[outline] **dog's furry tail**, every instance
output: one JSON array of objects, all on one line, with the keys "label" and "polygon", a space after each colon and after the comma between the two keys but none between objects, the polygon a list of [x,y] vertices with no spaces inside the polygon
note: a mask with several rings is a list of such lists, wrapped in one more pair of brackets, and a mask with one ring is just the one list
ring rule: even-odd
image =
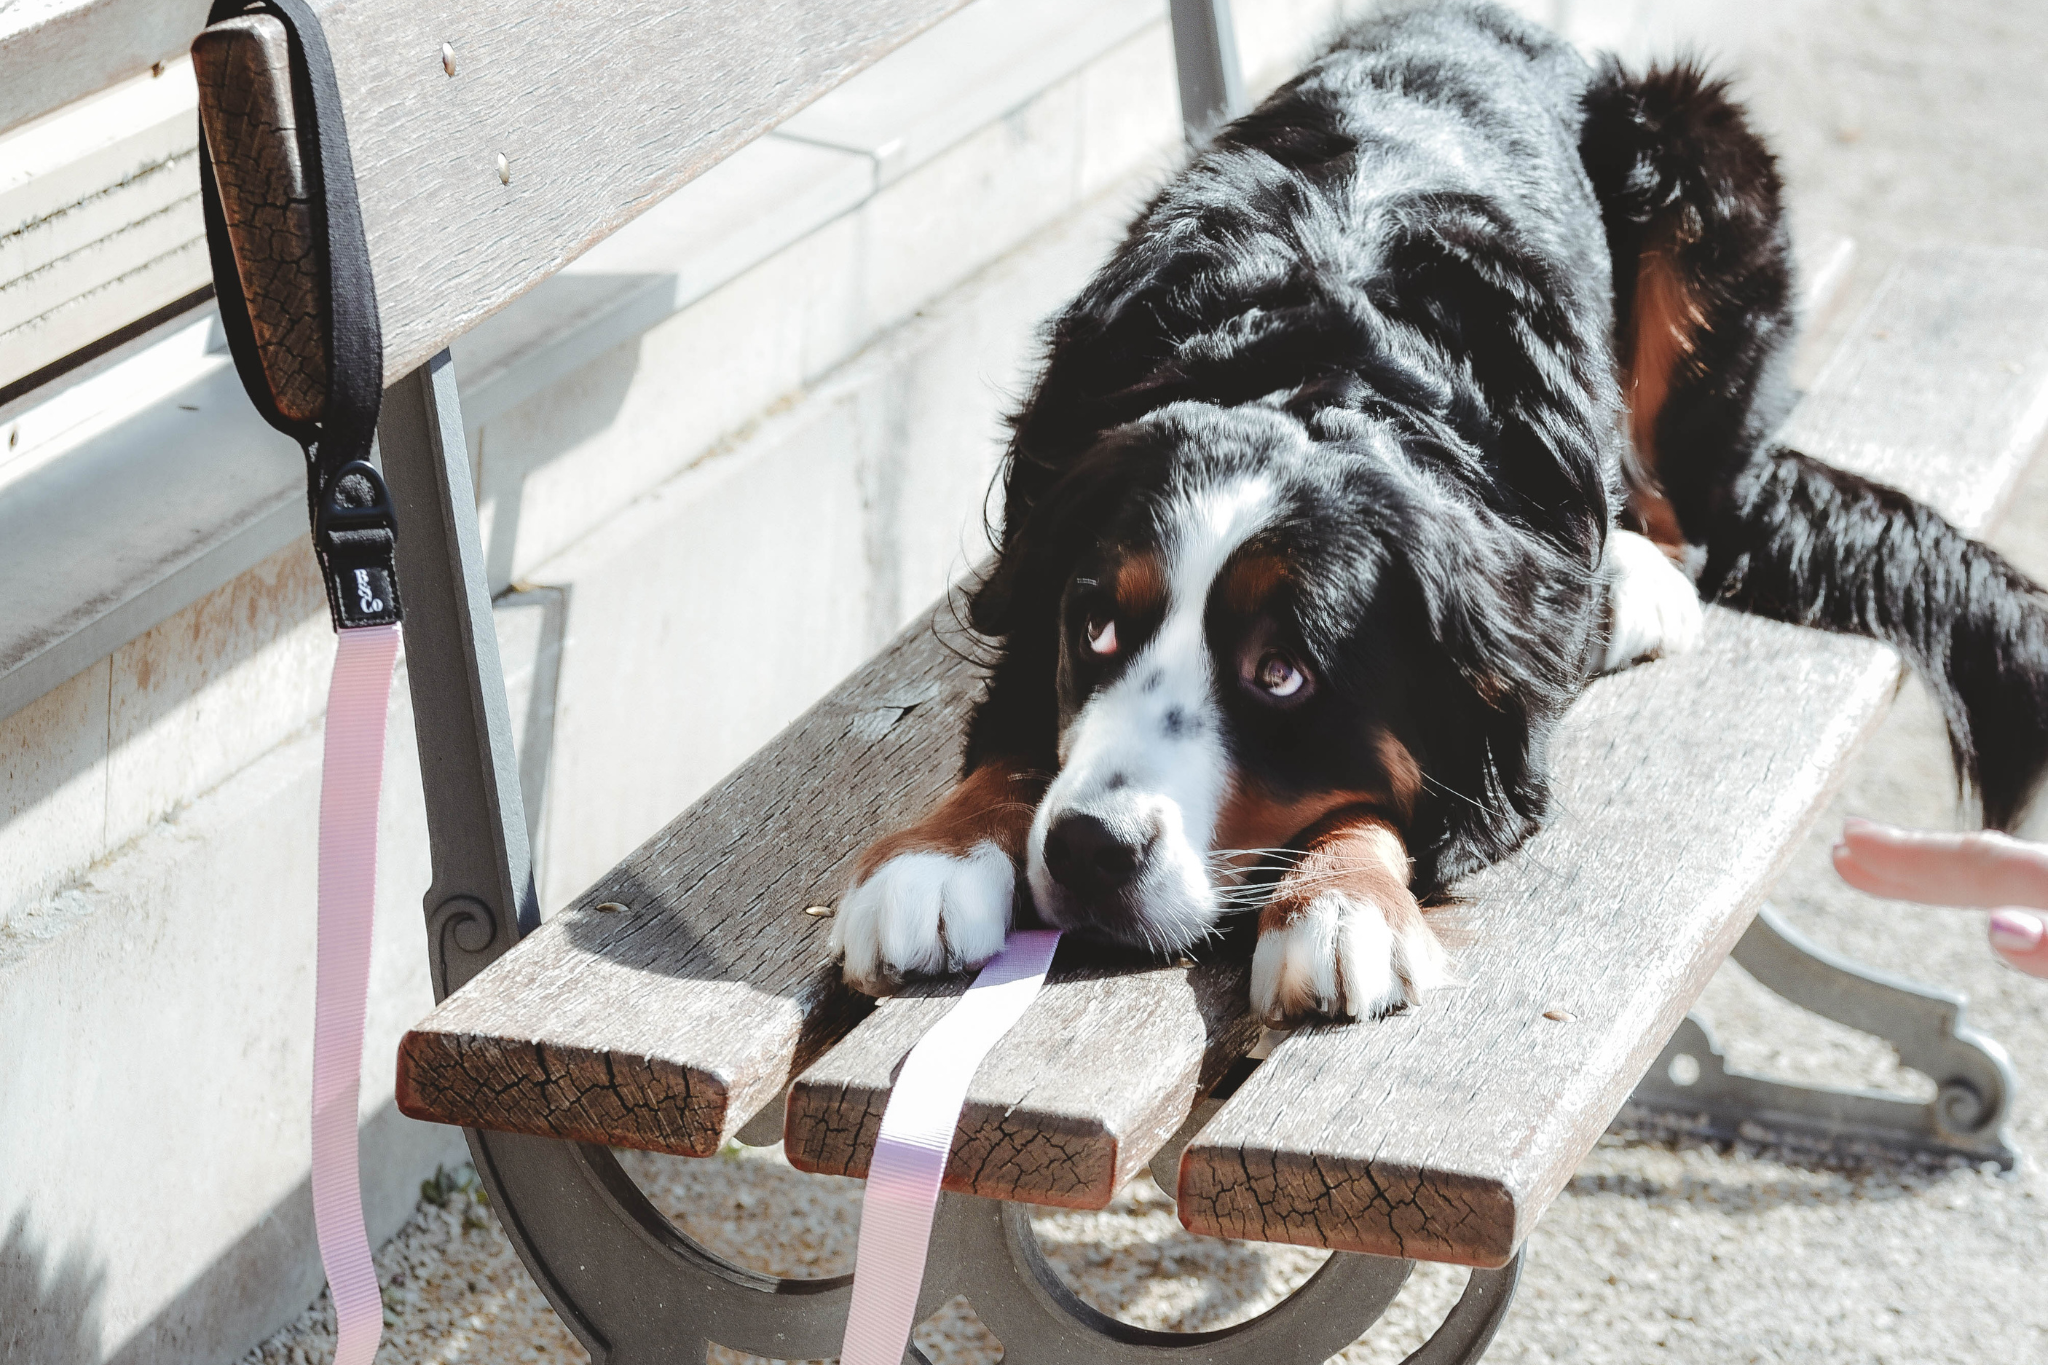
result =
[{"label": "dog's furry tail", "polygon": [[1739,475],[1709,543],[1702,593],[1770,618],[1883,640],[1901,651],[1928,684],[1945,718],[1957,772],[1978,793],[1986,825],[2008,829],[2022,813],[2048,765],[2048,600],[2037,585],[1997,554],[1909,496],[1788,450],[1767,451]]},{"label": "dog's furry tail", "polygon": [[1901,651],[1930,686],[1947,723],[1958,778],[1978,794],[1986,824],[2005,829],[2019,817],[2048,766],[2048,597],[2005,560],[1911,497],[1771,443],[1792,397],[1785,373],[1795,333],[1789,242],[1775,161],[1723,84],[1689,61],[1634,77],[1609,60],[1588,91],[1581,154],[1600,199],[1615,268],[1617,351],[1626,369],[1637,468],[1632,500],[1653,535],[1659,519],[1686,542],[1707,547],[1701,594],[1774,619],[1883,640]]}]

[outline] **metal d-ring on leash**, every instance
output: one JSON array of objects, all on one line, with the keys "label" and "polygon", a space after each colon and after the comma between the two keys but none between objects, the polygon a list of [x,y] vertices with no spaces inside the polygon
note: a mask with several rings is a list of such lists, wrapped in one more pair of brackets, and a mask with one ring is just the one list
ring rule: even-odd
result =
[{"label": "metal d-ring on leash", "polygon": [[358,1098],[374,905],[378,807],[388,703],[401,622],[392,502],[370,457],[382,395],[382,342],[368,255],[331,59],[319,23],[303,0],[268,0],[259,8],[238,0],[216,0],[208,24],[262,12],[281,21],[290,38],[291,85],[316,269],[324,282],[326,382],[318,417],[305,421],[281,413],[264,372],[202,126],[199,147],[203,204],[223,326],[243,385],[265,420],[300,443],[305,453],[313,541],[338,638],[325,729],[319,840],[318,946],[312,1091],[312,1187],[317,1238],[337,1318],[336,1365],[371,1365],[381,1335],[382,1304],[363,1217],[358,1164]]},{"label": "metal d-ring on leash", "polygon": [[1003,950],[983,968],[962,998],[911,1050],[895,1082],[879,1128],[864,1193],[851,1301],[840,1365],[901,1365],[913,1326],[944,1168],[971,1078],[983,1058],[1018,1021],[1040,991],[1061,936],[1058,931],[1031,930],[1011,933]]}]

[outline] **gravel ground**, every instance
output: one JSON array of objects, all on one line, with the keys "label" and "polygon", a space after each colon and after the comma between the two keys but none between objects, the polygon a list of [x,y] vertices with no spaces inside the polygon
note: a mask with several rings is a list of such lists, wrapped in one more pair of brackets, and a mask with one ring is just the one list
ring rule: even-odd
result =
[{"label": "gravel ground", "polygon": [[[1827,1166],[1786,1152],[1609,1134],[1533,1234],[1524,1285],[1488,1362],[2013,1362],[2048,1359],[2048,1301],[2037,1288],[2047,1258],[2048,987],[1998,965],[1984,946],[1982,916],[1866,899],[1835,880],[1825,850],[1846,813],[1935,827],[1958,821],[1940,726],[1924,696],[1912,686],[1778,886],[1773,898],[1801,930],[1867,963],[1967,992],[1971,1023],[2005,1042],[2020,1078],[2011,1136],[2028,1155],[2015,1174],[1886,1164]],[[1851,304],[1906,245],[1955,240],[2048,248],[2048,81],[2048,6],[1989,0],[1782,0],[1778,4],[1579,0],[1572,15],[1579,37],[1600,21],[1623,46],[1668,51],[1674,37],[1726,57],[1782,153],[1802,231],[1855,236],[1861,248]],[[453,1172],[377,1259],[389,1306],[381,1365],[586,1359],[534,1289],[491,1216]],[[1134,1323],[1182,1331],[1242,1320],[1311,1274],[1318,1256],[1298,1249],[1200,1240],[1179,1229],[1168,1200],[1143,1176],[1111,1209],[1093,1215],[1047,1210],[1035,1222],[1049,1256],[1085,1299]],[[849,1267],[858,1221],[858,1182],[796,1174],[771,1150],[732,1149],[723,1160],[692,1162],[629,1154],[634,1177],[691,1235],[745,1265],[782,1274],[832,1274]],[[1930,1089],[1883,1045],[1779,1002],[1731,963],[1713,980],[1700,1006],[1738,1068],[1798,1080],[1873,1086],[1921,1098]],[[1463,1287],[1463,1271],[1422,1266],[1374,1334],[1337,1359],[1394,1362],[1419,1342]],[[2038,578],[2048,578],[2048,468],[2029,477],[1998,544]],[[919,1342],[942,1363],[997,1360],[1000,1349],[960,1301],[920,1330]],[[331,1359],[331,1315],[323,1298],[243,1364],[289,1365]],[[2038,810],[2026,833],[2048,838],[2048,816]]]}]

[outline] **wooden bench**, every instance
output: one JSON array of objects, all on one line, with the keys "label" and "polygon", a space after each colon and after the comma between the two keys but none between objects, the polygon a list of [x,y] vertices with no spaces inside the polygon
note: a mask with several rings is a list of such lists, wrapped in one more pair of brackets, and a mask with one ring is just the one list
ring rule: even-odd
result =
[{"label": "wooden bench", "polygon": [[[1559,752],[1560,815],[1519,856],[1468,881],[1459,969],[1470,984],[1422,1010],[1375,1024],[1306,1028],[1279,1045],[1187,1147],[1177,1179],[1183,1221],[1196,1231],[1487,1266],[1503,1265],[1651,1064],[1895,693],[1901,668],[1889,649],[1715,609],[1705,650],[1598,681],[1571,713]],[[976,674],[927,627],[913,629],[403,1041],[401,1105],[446,1122],[707,1156],[788,1090],[787,1153],[805,1170],[862,1175],[892,1072],[960,984],[927,985],[874,1007],[839,986],[811,907],[832,902],[864,844],[930,801],[949,783]],[[1260,1035],[1245,1011],[1242,961],[1134,969],[1063,956],[1052,986],[978,1073],[949,1167],[948,1188],[993,1198],[1098,1208],[1158,1150]],[[1914,492],[1969,528],[1986,526],[2038,439],[2048,376],[2048,257],[1968,251],[1916,255],[1889,280],[1800,404],[1786,435],[1807,451]]]},{"label": "wooden bench", "polygon": [[[927,627],[908,632],[545,926],[539,924],[447,341],[727,151],[953,6],[949,0],[871,0],[675,19],[655,0],[552,15],[544,34],[513,4],[453,24],[440,7],[361,0],[328,13],[385,323],[388,391],[379,443],[400,516],[407,645],[435,861],[426,907],[439,1007],[401,1045],[398,1102],[411,1115],[463,1125],[503,1223],[538,1284],[599,1361],[699,1360],[708,1341],[782,1359],[832,1355],[847,1311],[848,1277],[781,1281],[724,1263],[668,1224],[617,1166],[613,1146],[709,1156],[730,1140],[773,1141],[802,1169],[862,1175],[896,1066],[962,982],[931,983],[876,1005],[839,984],[821,918],[866,842],[926,805],[952,777],[975,673]],[[1242,957],[1158,966],[1063,954],[1047,991],[976,1075],[952,1151],[925,1307],[964,1292],[1014,1360],[1322,1361],[1372,1324],[1418,1258],[1480,1268],[1416,1363],[1476,1360],[1505,1312],[1526,1234],[1674,1036],[1691,1002],[1731,948],[1791,941],[1748,927],[1771,880],[1893,697],[1901,666],[1885,648],[1713,610],[1704,651],[1599,681],[1574,708],[1559,750],[1559,815],[1520,855],[1465,884],[1464,988],[1382,1023],[1298,1030],[1256,1063]],[[1907,489],[1973,530],[1988,524],[2039,439],[2048,395],[2048,256],[1953,250],[1913,256],[1890,278],[1801,402],[1787,435],[1815,455]],[[1194,1232],[1323,1246],[1342,1252],[1275,1310],[1235,1328],[1181,1337],[1117,1324],[1074,1298],[1039,1255],[1017,1201],[1096,1209],[1149,1164]],[[1945,1092],[1921,1123],[1920,1146],[2002,1160],[2006,1078],[1998,1059],[1932,997],[1932,1033],[1915,1055]],[[1174,0],[1189,125],[1206,126],[1235,87],[1222,3]],[[519,73],[536,52],[597,54],[619,32],[634,33],[637,62],[534,89]],[[255,204],[281,197],[261,144],[233,163]],[[395,70],[389,52],[440,53],[481,79],[458,93],[439,58]],[[1688,1107],[1676,1081],[1642,1092],[1664,1109]],[[217,38],[254,72],[252,38]],[[291,349],[280,342],[273,387],[290,383]],[[214,83],[214,116],[244,90]]]}]

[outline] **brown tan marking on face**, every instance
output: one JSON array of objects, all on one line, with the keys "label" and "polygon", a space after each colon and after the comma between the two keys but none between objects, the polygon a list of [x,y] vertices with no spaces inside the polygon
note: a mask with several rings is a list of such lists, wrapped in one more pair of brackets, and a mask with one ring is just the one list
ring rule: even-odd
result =
[{"label": "brown tan marking on face", "polygon": [[1224,573],[1223,598],[1225,605],[1233,611],[1249,615],[1262,609],[1288,578],[1288,569],[1284,558],[1274,554],[1256,553],[1243,556],[1233,561]]},{"label": "brown tan marking on face", "polygon": [[1411,817],[1422,792],[1423,776],[1419,764],[1410,751],[1391,731],[1379,727],[1374,739],[1374,746],[1383,770],[1387,775],[1394,810],[1404,822]]},{"label": "brown tan marking on face", "polygon": [[[1309,793],[1285,800],[1241,774],[1235,776],[1218,818],[1211,849],[1219,853],[1235,850],[1269,850],[1291,846],[1301,834],[1336,811],[1351,807],[1382,805],[1383,794],[1357,791],[1326,791]],[[1258,858],[1241,859],[1247,872],[1260,866]]]},{"label": "brown tan marking on face", "polygon": [[1114,594],[1120,615],[1130,620],[1155,618],[1164,611],[1166,596],[1166,576],[1158,557],[1150,551],[1131,555],[1123,560],[1117,568],[1114,585]]},{"label": "brown tan marking on face", "polygon": [[927,852],[963,857],[979,842],[991,842],[1014,858],[1021,855],[1036,805],[1044,793],[1049,777],[1008,760],[995,758],[968,774],[921,820],[883,836],[861,854],[855,866],[855,884],[867,880],[886,861],[901,854]]},{"label": "brown tan marking on face", "polygon": [[1304,843],[1304,853],[1278,882],[1259,919],[1260,933],[1286,928],[1302,916],[1318,896],[1334,890],[1379,908],[1396,934],[1421,926],[1421,911],[1409,890],[1410,862],[1403,841],[1393,825],[1376,813],[1352,810],[1329,817]]}]

